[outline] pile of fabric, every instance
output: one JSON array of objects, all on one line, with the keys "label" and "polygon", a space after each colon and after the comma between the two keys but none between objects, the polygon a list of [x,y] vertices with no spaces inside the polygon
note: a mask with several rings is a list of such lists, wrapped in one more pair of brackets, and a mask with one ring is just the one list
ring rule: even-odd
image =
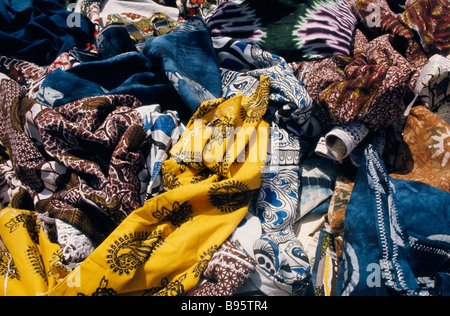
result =
[{"label": "pile of fabric", "polygon": [[446,0],[233,0],[140,0],[136,1],[102,0],[1,0],[0,5],[0,289],[2,295],[138,295],[227,296],[450,295],[450,7]]}]

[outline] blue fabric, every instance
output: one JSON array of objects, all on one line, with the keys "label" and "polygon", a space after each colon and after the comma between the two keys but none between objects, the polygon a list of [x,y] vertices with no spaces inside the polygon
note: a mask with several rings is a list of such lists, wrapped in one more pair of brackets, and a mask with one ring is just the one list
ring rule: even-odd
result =
[{"label": "blue fabric", "polygon": [[107,59],[128,52],[137,51],[136,47],[127,30],[122,23],[111,23],[98,34],[96,38],[96,45],[99,53],[102,59]]},{"label": "blue fabric", "polygon": [[71,12],[67,11],[65,7],[55,0],[0,0],[0,41],[1,45],[0,50],[1,54],[19,59],[26,60],[42,66],[47,65],[53,62],[59,54],[67,51],[76,46],[83,47],[93,39],[94,28],[88,20],[81,16],[79,18],[80,23],[75,27],[69,27],[67,20],[71,18]]},{"label": "blue fabric", "polygon": [[442,295],[450,292],[450,193],[438,189],[420,182],[392,179],[387,173],[384,163],[375,147],[369,145],[366,150],[364,159],[355,182],[355,186],[346,212],[344,244],[344,255],[339,274],[337,295]]},{"label": "blue fabric", "polygon": [[194,113],[203,102],[208,100],[220,98],[222,94],[221,77],[217,59],[212,43],[209,31],[206,25],[200,17],[195,16],[182,24],[170,33],[165,35],[152,38],[148,40],[143,52],[150,60],[154,64],[156,69],[165,73],[190,110]]},{"label": "blue fabric", "polygon": [[[70,102],[88,97],[103,95],[126,94],[133,95],[145,104],[150,104],[159,103],[171,87],[165,76],[158,76],[152,72],[152,66],[148,59],[139,52],[131,52],[107,59],[98,61],[85,63],[74,67],[66,71],[58,70],[48,74],[46,79],[42,84],[37,100],[43,104],[54,107],[58,107]],[[59,97],[53,97],[49,98],[52,94]]]},{"label": "blue fabric", "polygon": [[215,54],[209,34],[203,21],[198,18],[191,18],[171,33],[157,37],[148,41],[143,53],[134,51],[126,52],[133,48],[123,36],[111,37],[110,34],[116,34],[122,31],[120,27],[115,26],[102,35],[99,48],[100,56],[112,56],[109,58],[87,62],[64,71],[58,70],[48,74],[43,83],[38,97],[38,101],[48,106],[57,107],[70,102],[88,97],[109,94],[128,94],[138,98],[143,104],[162,104],[162,110],[166,110],[164,104],[170,105],[170,109],[178,111],[182,119],[188,120],[200,105],[205,101],[220,98],[222,94],[221,77]]}]

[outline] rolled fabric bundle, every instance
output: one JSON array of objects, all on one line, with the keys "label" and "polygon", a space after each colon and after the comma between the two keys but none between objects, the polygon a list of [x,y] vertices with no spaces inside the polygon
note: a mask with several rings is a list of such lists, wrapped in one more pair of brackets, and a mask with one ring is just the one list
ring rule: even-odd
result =
[{"label": "rolled fabric bundle", "polygon": [[338,126],[332,129],[325,137],[325,142],[330,151],[337,159],[342,160],[346,158],[358,145],[369,133],[369,129],[364,123],[360,122]]}]

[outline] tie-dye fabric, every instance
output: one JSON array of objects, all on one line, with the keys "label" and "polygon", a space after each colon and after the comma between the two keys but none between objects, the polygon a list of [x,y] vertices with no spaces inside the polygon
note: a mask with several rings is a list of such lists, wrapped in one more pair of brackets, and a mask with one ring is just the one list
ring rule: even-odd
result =
[{"label": "tie-dye fabric", "polygon": [[[365,158],[359,171],[351,199],[346,211],[343,261],[340,267],[337,289],[337,295],[407,295],[411,296],[438,295],[448,295],[450,290],[449,273],[450,230],[449,215],[450,193],[438,189],[420,182],[393,179],[388,175],[379,153],[373,146],[367,146]],[[360,211],[363,204],[364,212]]]},{"label": "tie-dye fabric", "polygon": [[339,54],[346,55],[351,55],[352,36],[356,26],[356,20],[347,1],[337,0],[324,0],[300,2],[283,0],[265,1],[263,6],[259,0],[245,0],[239,3],[233,1],[221,4],[206,20],[213,37],[230,37],[236,40],[252,44],[256,44],[264,49],[283,57],[289,62],[294,61],[323,58]]}]

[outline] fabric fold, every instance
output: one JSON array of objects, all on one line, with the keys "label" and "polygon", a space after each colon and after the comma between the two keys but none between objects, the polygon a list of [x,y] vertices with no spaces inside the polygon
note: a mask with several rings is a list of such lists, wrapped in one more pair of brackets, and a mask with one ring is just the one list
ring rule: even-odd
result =
[{"label": "fabric fold", "polygon": [[[44,290],[40,288],[41,293],[48,295],[87,295],[139,293],[143,295],[183,295],[195,287],[212,256],[227,239],[247,213],[254,191],[260,187],[264,155],[253,155],[256,146],[263,153],[267,153],[269,125],[260,118],[249,120],[240,114],[245,106],[267,108],[267,79],[263,80],[259,90],[250,98],[240,96],[227,100],[221,99],[205,102],[197,111],[178,144],[171,149],[171,157],[164,162],[162,170],[164,186],[168,191],[147,201],[144,206],[132,212],[123,221],[94,251],[91,255],[66,277],[62,276]],[[16,282],[33,283],[36,279],[12,279],[9,274],[1,274],[3,284],[7,284],[5,294],[21,294],[24,287],[11,285]],[[9,243],[4,239],[6,248],[10,251],[35,247],[31,239],[24,239],[22,243]],[[229,150],[222,153],[219,160],[209,160],[208,151],[214,147],[217,151],[220,145]],[[48,262],[49,256],[44,247],[36,253],[39,260]],[[225,138],[219,138],[219,131],[227,131],[226,127],[239,129],[234,134],[222,134]],[[252,142],[244,135],[252,130],[258,138],[257,144]],[[195,131],[205,133],[199,142],[195,142]],[[213,136],[209,131],[207,125],[217,127]],[[5,209],[2,214],[14,214],[15,209]],[[26,229],[19,224],[17,231],[26,234]],[[27,269],[27,262],[16,262],[17,266],[25,264],[21,269]],[[200,156],[200,161],[193,159]],[[232,141],[236,137],[240,141]]]}]

